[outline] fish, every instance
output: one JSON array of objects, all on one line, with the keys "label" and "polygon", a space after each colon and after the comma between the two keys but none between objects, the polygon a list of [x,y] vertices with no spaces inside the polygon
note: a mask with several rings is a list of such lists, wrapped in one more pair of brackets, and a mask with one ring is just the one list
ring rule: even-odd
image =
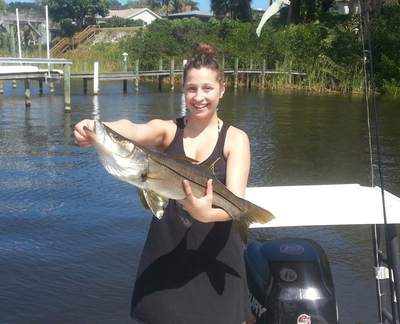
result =
[{"label": "fish", "polygon": [[242,237],[245,237],[245,233],[251,223],[266,223],[274,218],[272,213],[231,192],[227,187],[216,178],[212,171],[212,165],[205,167],[194,164],[192,160],[185,157],[171,157],[162,152],[147,148],[126,138],[109,127],[99,120],[95,120],[93,130],[85,126],[84,130],[91,140],[101,163],[107,172],[118,179],[137,187],[142,204],[151,211],[154,216],[161,219],[170,199],[177,200],[182,200],[186,198],[186,194],[183,188],[183,179],[189,180],[193,195],[198,198],[205,195],[208,180],[213,179],[213,206],[221,208],[229,214],[233,221],[239,222],[239,227]]}]

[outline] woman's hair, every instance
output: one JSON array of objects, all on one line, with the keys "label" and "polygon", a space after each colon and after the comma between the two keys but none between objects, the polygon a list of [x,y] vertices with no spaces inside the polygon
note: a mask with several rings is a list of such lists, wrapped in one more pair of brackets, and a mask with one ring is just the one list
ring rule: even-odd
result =
[{"label": "woman's hair", "polygon": [[199,69],[203,67],[210,69],[217,72],[217,81],[222,82],[224,75],[224,71],[220,67],[215,57],[215,51],[213,47],[207,44],[201,43],[195,47],[192,56],[187,63],[184,68],[183,75],[183,82],[185,83],[187,76],[189,70],[194,68],[195,69]]}]

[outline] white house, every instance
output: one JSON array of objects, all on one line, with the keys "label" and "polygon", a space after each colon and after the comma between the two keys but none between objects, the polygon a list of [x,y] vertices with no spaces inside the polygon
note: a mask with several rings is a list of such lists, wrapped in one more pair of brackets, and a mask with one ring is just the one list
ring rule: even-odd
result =
[{"label": "white house", "polygon": [[106,22],[109,18],[113,17],[117,17],[126,19],[135,20],[141,20],[147,25],[151,23],[155,20],[161,18],[160,16],[151,10],[147,8],[127,8],[129,9],[115,10],[109,10],[108,16],[104,17],[98,17],[97,21],[101,24],[102,22]]}]

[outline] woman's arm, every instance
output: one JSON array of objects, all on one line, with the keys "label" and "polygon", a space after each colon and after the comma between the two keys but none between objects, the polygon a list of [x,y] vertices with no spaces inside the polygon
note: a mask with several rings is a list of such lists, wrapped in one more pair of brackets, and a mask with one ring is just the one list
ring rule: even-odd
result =
[{"label": "woman's arm", "polygon": [[[161,149],[166,147],[172,139],[170,137],[174,134],[173,129],[175,127],[173,121],[168,121],[157,119],[152,120],[144,124],[137,124],[125,119],[124,119],[112,122],[106,122],[105,124],[123,136],[143,146]],[[78,144],[83,147],[91,146],[92,144],[89,137],[84,130],[85,126],[93,131],[94,125],[94,121],[89,119],[85,119],[76,124],[74,132],[75,139]]]},{"label": "woman's arm", "polygon": [[[228,131],[224,148],[224,154],[227,158],[226,183],[227,188],[239,197],[243,197],[246,189],[250,165],[250,146],[247,134],[236,128],[230,127]],[[212,181],[208,180],[205,196],[197,198],[193,195],[188,181],[184,180],[183,185],[186,194],[186,198],[180,202],[184,209],[194,218],[201,222],[211,222],[232,220],[230,216],[225,210],[219,208],[212,208],[212,202],[213,196]]]}]

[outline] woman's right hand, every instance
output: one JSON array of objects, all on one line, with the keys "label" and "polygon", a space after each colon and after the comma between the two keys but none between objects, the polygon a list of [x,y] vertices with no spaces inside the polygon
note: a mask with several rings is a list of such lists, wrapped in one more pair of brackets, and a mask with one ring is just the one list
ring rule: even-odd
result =
[{"label": "woman's right hand", "polygon": [[73,133],[75,138],[75,142],[81,147],[88,147],[93,145],[93,144],[90,138],[86,133],[84,129],[84,127],[86,127],[91,130],[93,131],[94,129],[94,120],[88,119],[84,119],[77,123],[74,128],[74,132]]}]

